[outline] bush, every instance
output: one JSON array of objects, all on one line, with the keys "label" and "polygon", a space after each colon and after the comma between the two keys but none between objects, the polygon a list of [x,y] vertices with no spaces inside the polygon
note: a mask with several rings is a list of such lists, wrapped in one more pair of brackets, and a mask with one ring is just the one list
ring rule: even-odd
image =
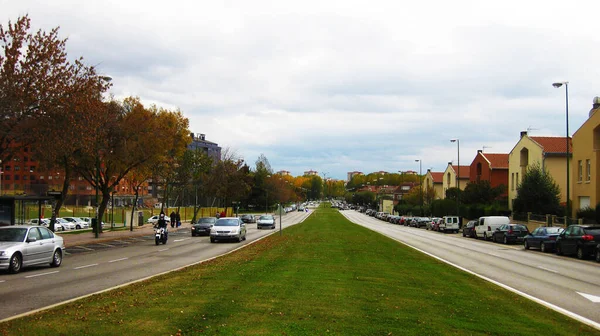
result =
[{"label": "bush", "polygon": [[577,212],[577,218],[580,218],[584,219],[584,223],[589,224],[596,222],[597,222],[597,212],[596,210],[589,207],[585,207],[587,208],[579,209]]}]

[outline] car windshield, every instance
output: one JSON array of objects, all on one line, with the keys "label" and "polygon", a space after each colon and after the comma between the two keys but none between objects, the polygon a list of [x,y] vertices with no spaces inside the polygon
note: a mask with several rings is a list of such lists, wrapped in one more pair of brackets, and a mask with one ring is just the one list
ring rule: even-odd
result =
[{"label": "car windshield", "polygon": [[239,226],[239,221],[236,219],[220,219],[216,221],[215,226]]},{"label": "car windshield", "polygon": [[527,231],[527,228],[525,226],[521,225],[515,225],[513,228],[513,230],[526,231]]},{"label": "car windshield", "polygon": [[7,242],[20,242],[24,241],[25,236],[27,232],[27,228],[7,228],[5,229],[0,229],[0,241]]},{"label": "car windshield", "polygon": [[558,227],[548,227],[550,228],[546,228],[546,233],[549,234],[554,234],[562,232],[563,229]]},{"label": "car windshield", "polygon": [[272,217],[270,216],[262,216],[258,219],[261,220],[272,220]]},{"label": "car windshield", "polygon": [[198,224],[211,224],[215,222],[216,220],[216,218],[203,217],[205,218],[201,218],[198,220]]}]

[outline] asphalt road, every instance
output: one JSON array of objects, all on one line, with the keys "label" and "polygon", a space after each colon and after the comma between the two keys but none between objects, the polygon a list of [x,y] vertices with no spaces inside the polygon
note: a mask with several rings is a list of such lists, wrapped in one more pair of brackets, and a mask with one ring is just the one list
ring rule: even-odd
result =
[{"label": "asphalt road", "polygon": [[[153,235],[133,238],[119,242],[106,242],[92,247],[88,253],[77,253],[65,255],[62,266],[58,268],[41,267],[24,269],[21,273],[12,275],[4,273],[0,275],[0,296],[2,300],[2,309],[0,309],[0,321],[33,311],[133,282],[201,262],[227,253],[251,243],[269,234],[279,234],[279,216],[277,216],[277,230],[258,230],[255,224],[247,224],[247,240],[241,243],[229,242],[211,244],[208,236],[192,237],[189,231],[170,232],[168,244],[155,246]],[[313,212],[308,213],[302,212],[291,212],[282,216],[282,228],[299,223]]]},{"label": "asphalt road", "polygon": [[600,330],[600,265],[590,260],[581,260],[571,257],[558,256],[534,250],[525,250],[521,244],[506,245],[463,237],[459,234],[447,234],[387,223],[354,210],[340,211],[351,221],[378,232],[439,259],[538,302]]}]

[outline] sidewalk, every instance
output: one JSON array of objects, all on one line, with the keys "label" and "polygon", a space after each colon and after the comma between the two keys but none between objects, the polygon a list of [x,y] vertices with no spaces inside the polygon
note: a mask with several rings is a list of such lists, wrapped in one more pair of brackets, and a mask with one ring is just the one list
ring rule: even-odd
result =
[{"label": "sidewalk", "polygon": [[[114,240],[124,239],[132,237],[139,237],[153,234],[155,229],[154,229],[152,224],[145,224],[141,226],[134,226],[131,232],[129,228],[126,230],[116,230],[112,231],[104,227],[102,234],[101,232],[96,239],[93,231],[77,234],[61,234],[61,231],[56,233],[63,238],[65,247],[70,247],[74,246],[98,243],[106,242]],[[179,228],[174,228],[168,227],[170,232],[186,230],[191,232],[191,224],[188,222],[183,222]]]}]

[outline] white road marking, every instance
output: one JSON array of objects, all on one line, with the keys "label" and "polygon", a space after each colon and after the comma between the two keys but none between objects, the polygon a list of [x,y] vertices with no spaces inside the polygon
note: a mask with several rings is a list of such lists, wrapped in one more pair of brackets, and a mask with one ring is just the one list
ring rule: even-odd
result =
[{"label": "white road marking", "polygon": [[114,245],[107,244],[103,243],[98,243],[96,244],[110,247],[114,247]]},{"label": "white road marking", "polygon": [[95,264],[91,264],[77,267],[73,268],[75,269],[81,269],[91,267],[99,265],[96,262]]},{"label": "white road marking", "polygon": [[94,249],[89,248],[82,246],[74,246],[77,248],[86,249],[84,250],[94,251]]},{"label": "white road marking", "polygon": [[108,261],[110,263],[121,261],[129,259],[130,258],[124,257],[126,258],[122,258],[114,260]]},{"label": "white road marking", "polygon": [[558,274],[559,273],[558,271],[543,267],[544,266],[538,266],[538,268],[544,270],[554,273]]},{"label": "white road marking", "polygon": [[44,273],[28,276],[24,277],[26,278],[30,278],[42,276],[48,275],[60,272],[58,271],[55,271],[51,272]]},{"label": "white road marking", "polygon": [[174,242],[178,242],[183,241],[190,239],[191,238],[182,238],[184,239],[180,239],[174,240]]},{"label": "white road marking", "polygon": [[0,284],[1,283],[5,282],[5,280],[0,280]]},{"label": "white road marking", "polygon": [[579,294],[589,300],[593,302],[594,303],[599,303],[600,301],[600,296],[598,296],[582,293],[580,292],[576,292]]},{"label": "white road marking", "polygon": [[168,248],[164,248],[166,249],[160,249],[159,252],[166,251],[170,249]]}]

